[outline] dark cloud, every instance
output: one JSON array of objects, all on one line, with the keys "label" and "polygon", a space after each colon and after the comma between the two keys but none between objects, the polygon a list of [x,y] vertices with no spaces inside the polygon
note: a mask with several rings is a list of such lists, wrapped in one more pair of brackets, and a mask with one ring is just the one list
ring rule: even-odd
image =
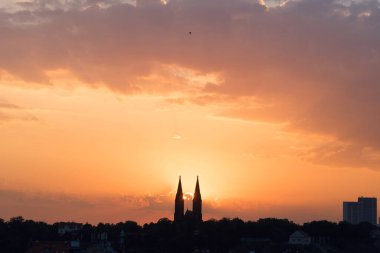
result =
[{"label": "dark cloud", "polygon": [[[380,71],[380,35],[378,31],[380,24],[380,10],[378,1],[347,2],[330,0],[288,1],[281,7],[267,9],[256,1],[236,0],[171,0],[165,5],[158,0],[138,0],[135,5],[114,1],[70,1],[64,5],[62,1],[37,1],[25,3],[21,11],[0,13],[0,34],[5,34],[0,39],[0,68],[24,80],[49,84],[50,80],[45,70],[66,69],[91,86],[104,85],[115,91],[126,93],[146,92],[159,93],[182,92],[185,96],[167,100],[181,104],[188,101],[202,105],[210,103],[225,103],[225,109],[218,113],[225,116],[284,123],[288,124],[287,130],[334,136],[337,141],[356,147],[349,152],[362,165],[376,169],[379,164],[369,156],[360,156],[358,150],[380,150],[380,132],[377,127],[380,123],[380,117],[377,111],[380,106]],[[194,75],[218,74],[221,81],[217,83],[208,81],[195,87],[188,84],[192,77],[187,78],[168,70],[167,65],[192,70]],[[241,98],[252,100],[250,104],[240,105]],[[162,79],[148,79],[161,74]]]}]

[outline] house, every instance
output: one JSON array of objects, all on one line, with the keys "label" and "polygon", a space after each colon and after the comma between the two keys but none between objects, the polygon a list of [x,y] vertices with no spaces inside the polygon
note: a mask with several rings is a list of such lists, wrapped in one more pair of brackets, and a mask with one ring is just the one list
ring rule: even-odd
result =
[{"label": "house", "polygon": [[73,222],[61,222],[63,223],[59,223],[58,228],[58,234],[61,236],[67,233],[77,232],[81,230],[82,228],[82,224]]},{"label": "house", "polygon": [[307,234],[304,232],[299,230],[297,231],[296,231],[289,236],[289,244],[294,245],[310,245],[311,243],[311,237]]}]

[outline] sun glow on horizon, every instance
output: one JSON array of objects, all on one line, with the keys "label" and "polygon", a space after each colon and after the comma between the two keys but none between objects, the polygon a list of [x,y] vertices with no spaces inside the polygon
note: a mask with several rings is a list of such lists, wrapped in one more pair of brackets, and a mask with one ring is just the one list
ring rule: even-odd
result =
[{"label": "sun glow on horizon", "polygon": [[183,194],[183,199],[186,200],[192,200],[193,198],[193,193],[189,192],[187,192]]}]

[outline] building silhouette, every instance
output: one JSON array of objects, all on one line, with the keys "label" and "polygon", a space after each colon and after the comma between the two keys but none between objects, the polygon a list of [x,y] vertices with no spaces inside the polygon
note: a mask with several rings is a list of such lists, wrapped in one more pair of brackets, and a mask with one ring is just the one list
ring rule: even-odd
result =
[{"label": "building silhouette", "polygon": [[349,222],[353,224],[359,224],[359,216],[358,211],[359,213],[358,206],[358,202],[343,202],[343,221],[345,221]]},{"label": "building silhouette", "polygon": [[176,195],[175,202],[175,208],[174,217],[174,221],[178,222],[184,220],[184,201],[182,187],[181,181],[181,177],[179,177],[179,181]]},{"label": "building silhouette", "polygon": [[176,195],[175,199],[174,222],[178,223],[179,222],[187,222],[198,223],[202,222],[202,200],[200,191],[199,180],[198,175],[197,178],[195,190],[193,197],[193,209],[184,211],[184,201],[181,181],[181,177],[179,177],[179,181]]},{"label": "building silhouette", "polygon": [[343,221],[345,221],[349,222],[353,224],[358,224],[362,222],[367,222],[376,225],[377,221],[377,198],[359,197],[357,202],[343,202]]}]

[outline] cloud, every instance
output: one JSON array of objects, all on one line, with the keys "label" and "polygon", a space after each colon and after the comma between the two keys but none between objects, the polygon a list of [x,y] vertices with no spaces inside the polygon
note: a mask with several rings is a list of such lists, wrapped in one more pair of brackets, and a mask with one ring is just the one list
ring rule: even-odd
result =
[{"label": "cloud", "polygon": [[175,140],[181,140],[182,138],[182,136],[178,134],[174,134],[171,138]]},{"label": "cloud", "polygon": [[217,200],[206,201],[203,208],[203,212],[207,219],[214,217],[218,219],[224,217],[233,218],[238,217],[245,220],[257,220],[261,218],[267,218],[271,217],[278,218],[285,218],[291,220],[300,224],[314,220],[326,220],[339,221],[341,217],[339,212],[336,211],[340,209],[336,205],[320,204],[318,207],[306,204],[273,203],[258,201],[247,201],[239,199],[223,199]]},{"label": "cloud", "polygon": [[6,122],[14,120],[31,121],[38,121],[38,118],[33,115],[29,113],[27,109],[11,103],[4,102],[0,100],[0,125],[2,122]]},{"label": "cloud", "polygon": [[20,107],[16,105],[8,103],[2,102],[0,100],[0,108],[13,109],[20,109]]},{"label": "cloud", "polygon": [[369,146],[364,146],[356,144],[351,144],[335,142],[330,142],[323,145],[317,146],[304,151],[299,154],[300,158],[306,160],[319,164],[330,166],[332,165],[338,167],[379,168],[380,166],[380,150]]},{"label": "cloud", "polygon": [[[334,136],[337,143],[345,143],[354,147],[350,153],[364,166],[378,168],[371,155],[364,158],[357,151],[365,149],[380,150],[379,114],[380,76],[380,36],[377,31],[380,24],[380,10],[378,1],[337,1],[333,0],[287,1],[265,2],[277,7],[268,9],[257,1],[235,0],[172,0],[163,5],[160,0],[114,1],[36,1],[22,4],[12,12],[6,10],[0,11],[0,34],[8,34],[0,39],[0,68],[23,80],[49,84],[53,83],[48,70],[65,69],[75,77],[92,86],[106,86],[115,91],[127,94],[145,93],[170,95],[168,101],[180,104],[190,102],[205,106],[216,103],[222,106],[217,113],[224,116],[286,124],[286,131]],[[241,104],[242,99],[249,102]]]},{"label": "cloud", "polygon": [[[71,194],[59,193],[49,193],[17,191],[6,189],[0,189],[0,218],[7,219],[20,215],[27,219],[42,220],[51,223],[61,221],[66,221],[89,222],[95,224],[99,222],[108,222],[115,223],[127,220],[134,220],[142,224],[146,222],[156,221],[165,216],[172,220],[174,208],[174,194],[124,195],[90,196],[80,196]],[[229,199],[203,199],[203,214],[205,220],[212,218],[219,219],[223,217],[239,217],[248,220],[255,220],[260,218],[273,217],[281,218],[287,217],[299,223],[316,219],[326,219],[335,220],[339,219],[339,215],[335,211],[336,207],[320,207],[320,209],[306,205],[305,206],[295,205],[288,205]],[[324,217],[326,208],[331,210],[329,217]]]},{"label": "cloud", "polygon": [[[49,193],[17,191],[6,189],[0,189],[1,209],[1,217],[6,219],[18,215],[38,220],[42,219],[49,222],[64,221],[70,219],[82,222],[89,222],[96,223],[100,221],[105,222],[117,222],[127,220],[135,220],[141,222],[148,222],[160,218],[160,216],[170,212],[172,203],[169,204],[169,196],[165,195],[118,195],[96,196],[84,196],[62,193]],[[96,208],[97,212],[93,212]]]},{"label": "cloud", "polygon": [[132,0],[27,0],[23,1],[7,0],[3,0],[0,4],[0,10],[10,13],[25,11],[56,10],[63,10],[65,11],[78,9],[80,10],[84,10],[91,7],[106,8],[115,4],[128,3],[132,4],[136,2]]},{"label": "cloud", "polygon": [[0,113],[0,122],[2,122],[10,120],[10,117],[7,115],[1,112]]}]

